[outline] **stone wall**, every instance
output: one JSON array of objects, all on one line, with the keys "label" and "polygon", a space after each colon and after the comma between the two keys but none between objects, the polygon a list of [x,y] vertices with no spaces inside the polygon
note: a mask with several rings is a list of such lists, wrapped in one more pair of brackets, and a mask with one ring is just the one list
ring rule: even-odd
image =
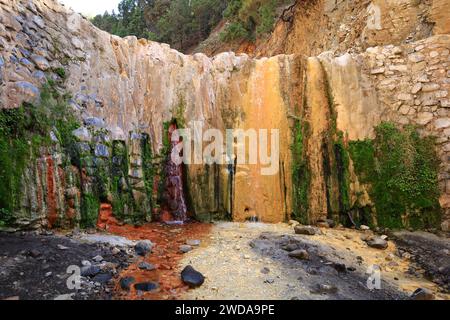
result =
[{"label": "stone wall", "polygon": [[[223,131],[228,128],[281,129],[280,139],[289,142],[289,124],[287,116],[297,103],[295,84],[288,80],[299,78],[300,70],[296,68],[297,58],[293,56],[281,56],[258,60],[251,59],[247,56],[224,53],[211,59],[202,54],[186,56],[165,45],[129,37],[123,39],[99,30],[78,14],[69,11],[52,0],[26,1],[0,1],[0,18],[2,22],[0,32],[1,64],[0,108],[16,108],[23,102],[37,103],[39,99],[39,88],[47,79],[60,80],[64,72],[64,84],[59,90],[72,93],[71,108],[86,123],[100,124],[115,141],[126,141],[132,132],[148,134],[153,153],[160,154],[163,149],[164,123],[175,120],[194,130],[192,120],[201,123],[204,129],[217,128]],[[255,174],[260,168],[255,165],[238,167],[234,174],[238,177],[231,196],[227,187],[230,174],[226,166],[215,169],[205,165],[188,166],[187,180],[192,209],[198,216],[224,216],[232,214],[236,220],[243,220],[254,214],[264,221],[275,222],[283,220],[289,216],[290,205],[289,160],[289,143],[284,143],[281,148],[281,164],[283,172],[271,177]]]},{"label": "stone wall", "polygon": [[[140,141],[145,136],[153,154],[164,159],[164,124],[173,121],[193,130],[197,136],[209,128],[272,129],[280,129],[280,171],[274,176],[262,176],[259,165],[216,166],[200,164],[188,166],[185,176],[191,213],[203,219],[231,217],[239,222],[252,217],[269,223],[287,220],[293,211],[292,153],[293,135],[292,129],[301,116],[312,124],[311,131],[315,139],[308,139],[307,156],[313,177],[309,213],[312,223],[329,215],[324,202],[335,196],[326,189],[326,179],[337,181],[338,177],[325,177],[324,172],[335,159],[323,157],[330,152],[327,139],[322,139],[332,127],[335,112],[337,130],[343,131],[351,141],[374,137],[374,127],[383,121],[423,125],[423,135],[436,135],[441,163],[440,177],[441,205],[449,215],[449,125],[448,102],[449,77],[448,68],[449,47],[447,1],[314,1],[297,7],[292,26],[278,25],[271,39],[254,54],[273,57],[257,59],[228,52],[209,58],[205,54],[183,55],[166,45],[130,37],[120,38],[97,29],[80,15],[66,9],[53,0],[0,0],[0,108],[16,108],[26,101],[38,105],[41,85],[49,79],[60,83],[58,91],[71,93],[70,107],[83,124],[76,132],[83,161],[78,170],[55,161],[65,156],[56,149],[44,152],[38,166],[43,173],[28,169],[23,178],[36,182],[36,190],[26,191],[22,215],[47,219],[50,224],[67,214],[81,222],[80,200],[94,184],[98,189],[98,171],[105,172],[103,184],[111,185],[111,177],[118,178],[123,188],[131,192],[133,202],[143,204],[141,211],[148,215],[151,196],[143,183]],[[108,172],[121,157],[128,157],[129,172]],[[44,202],[29,200],[42,198],[41,186],[50,194]],[[115,154],[114,145],[119,149],[123,146],[127,153]],[[115,202],[106,192],[101,201]],[[43,203],[38,211],[31,209],[35,203]],[[352,184],[359,184],[353,172]],[[275,53],[293,53],[274,56]],[[42,179],[52,183],[41,184]]]},{"label": "stone wall", "polygon": [[388,45],[368,48],[363,54],[347,54],[336,57],[330,52],[321,54],[320,57],[329,77],[338,115],[337,122],[338,129],[346,133],[350,140],[363,140],[367,138],[373,138],[373,128],[383,121],[389,121],[403,125],[418,125],[423,135],[429,135],[437,137],[437,143],[436,148],[441,162],[439,178],[439,184],[442,194],[440,201],[445,213],[443,228],[448,229],[450,191],[449,186],[449,133],[450,121],[449,100],[448,93],[450,88],[449,65],[450,35],[439,35],[401,46]]}]

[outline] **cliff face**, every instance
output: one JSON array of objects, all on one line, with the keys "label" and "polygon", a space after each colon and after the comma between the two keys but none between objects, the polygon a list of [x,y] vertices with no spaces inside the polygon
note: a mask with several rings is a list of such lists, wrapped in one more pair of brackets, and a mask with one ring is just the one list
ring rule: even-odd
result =
[{"label": "cliff face", "polygon": [[[228,165],[193,164],[185,167],[183,180],[189,212],[199,218],[231,218],[238,221],[255,218],[268,222],[285,221],[301,208],[299,215],[311,222],[332,217],[337,219],[351,211],[368,207],[376,224],[376,208],[370,197],[370,187],[360,181],[347,152],[336,151],[354,141],[376,138],[375,127],[386,120],[399,124],[419,124],[424,136],[435,135],[440,161],[439,183],[442,207],[450,214],[449,139],[450,117],[448,107],[449,74],[448,69],[450,40],[448,33],[447,1],[432,1],[415,5],[410,1],[395,1],[387,7],[384,1],[361,1],[353,8],[355,16],[344,18],[350,9],[350,2],[318,1],[300,8],[292,26],[278,26],[261,55],[285,52],[293,54],[257,59],[231,53],[223,53],[211,58],[203,54],[183,55],[165,45],[129,37],[123,39],[100,31],[79,15],[67,10],[53,0],[0,1],[0,109],[18,108],[25,101],[39,106],[41,87],[50,78],[57,92],[70,94],[69,106],[82,122],[75,132],[76,162],[58,139],[53,139],[53,144],[41,149],[35,161],[31,161],[21,173],[22,187],[14,213],[21,223],[27,225],[31,222],[73,226],[81,222],[95,223],[100,202],[110,203],[121,218],[132,220],[157,218],[163,214],[160,210],[162,178],[167,149],[168,123],[191,129],[194,137],[210,129],[267,129],[279,129],[280,150],[279,171],[273,175],[261,175],[262,164],[242,164],[237,161]],[[342,52],[354,47],[354,52],[341,55],[322,51],[337,49]],[[300,27],[304,18],[310,20],[311,29]],[[311,39],[324,30],[332,30],[321,38]],[[389,18],[394,11],[399,21]],[[307,60],[303,55],[319,55]]]},{"label": "cliff face", "polygon": [[[149,197],[139,185],[143,177],[141,145],[133,142],[144,134],[149,137],[152,154],[160,155],[164,147],[163,141],[167,133],[163,128],[165,123],[175,121],[195,130],[198,135],[213,127],[223,131],[228,128],[257,129],[280,129],[280,139],[283,143],[280,152],[281,173],[271,176],[261,176],[259,165],[240,165],[232,171],[226,166],[191,165],[186,167],[186,183],[192,211],[198,216],[215,214],[219,216],[230,214],[238,221],[254,215],[265,221],[276,222],[288,218],[290,207],[290,184],[289,126],[287,115],[297,102],[295,84],[291,79],[297,79],[300,71],[296,66],[297,61],[294,56],[281,56],[255,61],[244,55],[238,56],[232,53],[225,53],[211,59],[201,54],[186,56],[164,45],[131,37],[123,39],[108,34],[97,29],[79,15],[68,11],[53,1],[1,2],[2,32],[2,83],[1,98],[2,108],[17,108],[24,101],[37,104],[41,82],[46,76],[58,79],[57,70],[64,69],[67,76],[61,89],[72,94],[71,107],[83,120],[86,127],[79,130],[81,141],[91,146],[93,154],[87,155],[88,163],[102,157],[106,162],[116,156],[114,148],[103,141],[96,141],[96,132],[104,130],[107,135],[104,140],[116,143],[124,141],[127,145],[130,171],[127,178],[134,179],[132,186],[134,200]],[[60,192],[59,216],[64,216],[64,189],[71,188],[45,172],[32,172],[32,178],[52,180],[53,191],[30,190],[30,194]],[[45,215],[46,203],[53,200],[27,194],[24,201],[41,208],[39,216]],[[105,153],[99,156],[96,150],[106,144]],[[43,162],[47,172],[48,166]]]}]

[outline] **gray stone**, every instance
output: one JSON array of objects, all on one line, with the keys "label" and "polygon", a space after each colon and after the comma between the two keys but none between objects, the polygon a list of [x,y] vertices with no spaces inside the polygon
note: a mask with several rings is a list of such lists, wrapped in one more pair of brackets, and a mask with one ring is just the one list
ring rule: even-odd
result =
[{"label": "gray stone", "polygon": [[86,127],[80,127],[72,132],[72,135],[76,137],[79,141],[86,142],[90,142],[91,140],[91,135],[89,131]]},{"label": "gray stone", "polygon": [[311,291],[312,293],[317,294],[335,294],[338,292],[338,288],[336,286],[327,284],[317,284]]},{"label": "gray stone", "polygon": [[13,84],[13,89],[16,90],[17,95],[20,100],[23,100],[29,102],[34,102],[40,99],[40,92],[38,88],[32,84],[26,81],[18,81]]},{"label": "gray stone", "polygon": [[31,68],[33,68],[33,63],[31,63],[28,59],[24,58],[21,58],[20,61],[21,64],[30,69]]},{"label": "gray stone", "polygon": [[65,294],[59,295],[54,298],[55,301],[66,301],[75,300],[73,299],[74,293],[70,293],[72,294]]},{"label": "gray stone", "polygon": [[32,55],[31,58],[32,62],[33,61],[37,68],[43,71],[47,71],[50,67],[50,65],[48,61],[44,57],[37,55]]},{"label": "gray stone", "polygon": [[379,67],[381,68],[372,69],[371,72],[372,75],[383,74],[385,72],[385,68],[383,67]]},{"label": "gray stone", "polygon": [[411,94],[405,93],[401,93],[397,95],[397,99],[403,101],[408,101],[413,100],[413,96]]},{"label": "gray stone", "polygon": [[37,80],[38,80],[39,83],[44,84],[48,81],[47,80],[46,76],[44,72],[40,70],[37,70],[33,72],[32,77]]},{"label": "gray stone", "polygon": [[56,134],[55,135],[55,131],[51,130],[53,131],[49,131],[51,132],[49,133],[51,141],[57,143],[59,142],[59,140]]},{"label": "gray stone", "polygon": [[135,250],[138,255],[143,256],[144,256],[151,252],[151,251],[153,247],[154,246],[152,242],[148,240],[143,240],[145,241],[139,241],[135,246]]},{"label": "gray stone", "polygon": [[86,277],[92,277],[100,273],[101,272],[101,268],[99,266],[95,266],[89,265],[91,266],[83,266],[81,269],[81,276]]},{"label": "gray stone", "polygon": [[265,268],[261,269],[261,273],[264,274],[269,274],[270,273],[270,269],[267,267],[263,267]]},{"label": "gray stone", "polygon": [[82,266],[90,266],[93,264],[91,262],[87,260],[84,260],[81,262]]},{"label": "gray stone", "polygon": [[413,94],[417,94],[422,88],[422,83],[416,83],[412,88],[411,93]]},{"label": "gray stone", "polygon": [[138,179],[142,179],[144,177],[143,175],[143,171],[140,169],[139,169],[134,168],[129,170],[129,176],[132,178]]},{"label": "gray stone", "polygon": [[182,245],[179,247],[179,251],[182,253],[187,253],[193,250],[192,246],[188,245]]},{"label": "gray stone", "polygon": [[102,262],[104,260],[102,256],[100,255],[98,255],[94,257],[93,256],[92,260],[99,263],[100,262]]},{"label": "gray stone", "polygon": [[391,65],[389,68],[389,70],[394,71],[403,72],[407,72],[408,70],[408,69],[407,65]]},{"label": "gray stone", "polygon": [[433,118],[433,114],[429,112],[420,112],[422,113],[418,113],[416,122],[421,125],[425,125],[429,123]]},{"label": "gray stone", "polygon": [[109,152],[108,147],[102,144],[97,144],[95,147],[95,156],[104,158],[108,158],[109,156]]},{"label": "gray stone", "polygon": [[126,137],[123,130],[119,127],[114,127],[110,129],[111,135],[112,140],[115,141],[126,141]]},{"label": "gray stone", "polygon": [[422,86],[422,91],[425,92],[430,92],[438,90],[440,87],[440,85],[435,83],[427,83]]},{"label": "gray stone", "polygon": [[76,143],[77,148],[81,155],[82,154],[90,154],[91,150],[91,148],[89,144],[85,142],[80,142]]},{"label": "gray stone", "polygon": [[106,126],[104,120],[97,117],[89,117],[84,119],[84,123],[86,126],[90,126],[98,128],[105,128]]},{"label": "gray stone", "polygon": [[286,251],[290,252],[294,251],[298,249],[298,244],[292,243],[288,243],[290,244],[283,245],[281,248]]},{"label": "gray stone", "polygon": [[36,15],[35,15],[32,20],[39,28],[43,29],[45,26],[45,24],[42,18]]},{"label": "gray stone", "polygon": [[411,62],[417,63],[425,60],[425,56],[421,54],[415,53],[408,56],[408,57]]},{"label": "gray stone", "polygon": [[309,259],[309,255],[307,251],[305,250],[297,250],[290,252],[288,255],[293,258],[296,258],[302,260],[307,260]]},{"label": "gray stone", "polygon": [[442,119],[438,119],[434,122],[434,126],[437,128],[435,129],[441,129],[450,127],[450,118],[440,118]]},{"label": "gray stone", "polygon": [[152,264],[145,262],[141,262],[140,264],[139,262],[138,268],[142,270],[149,271],[151,271],[156,270],[156,266]]},{"label": "gray stone", "polygon": [[298,225],[300,226],[295,226],[294,229],[296,234],[305,235],[315,235],[319,233],[319,231],[317,228],[310,226],[302,226]]},{"label": "gray stone", "polygon": [[193,246],[200,246],[201,242],[200,240],[195,240],[191,239],[186,241],[186,245]]},{"label": "gray stone", "polygon": [[388,248],[388,242],[385,240],[379,237],[375,237],[375,238],[368,239],[366,242],[368,246],[377,249],[384,250]]}]

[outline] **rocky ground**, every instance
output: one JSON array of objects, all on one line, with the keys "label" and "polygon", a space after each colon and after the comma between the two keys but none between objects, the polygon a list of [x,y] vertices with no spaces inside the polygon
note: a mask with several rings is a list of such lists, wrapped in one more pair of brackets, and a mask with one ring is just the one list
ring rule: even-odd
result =
[{"label": "rocky ground", "polygon": [[[108,233],[84,233],[54,234],[50,232],[32,232],[0,233],[0,299],[231,299],[259,299],[263,300],[280,299],[316,300],[325,299],[408,299],[417,288],[424,288],[428,298],[449,300],[449,245],[448,238],[421,232],[400,232],[389,234],[389,238],[379,236],[368,230],[336,229],[295,226],[284,224],[239,223],[217,223],[213,225],[196,223],[190,223],[183,226],[158,224],[150,224],[138,227],[116,225],[108,227]],[[72,290],[66,286],[72,278],[66,269],[72,265],[81,267],[81,290]],[[380,270],[381,290],[370,290],[367,285],[369,266]]]},{"label": "rocky ground", "polygon": [[[437,299],[446,299],[450,297],[444,286],[439,286],[424,277],[426,270],[414,261],[421,260],[432,260],[436,254],[448,254],[439,247],[430,246],[428,251],[420,250],[421,258],[415,258],[410,254],[405,253],[412,248],[407,243],[398,248],[389,240],[387,250],[370,248],[364,240],[373,233],[369,231],[360,231],[344,229],[320,229],[319,234],[313,235],[296,235],[292,227],[285,224],[269,225],[254,223],[241,224],[237,223],[218,223],[213,229],[210,239],[198,249],[185,255],[182,266],[191,265],[204,274],[206,278],[205,284],[199,289],[188,291],[183,299],[314,299],[408,299],[417,288],[424,288],[432,292]],[[381,270],[381,290],[369,290],[367,286],[368,268],[373,265],[378,266]],[[437,241],[448,247],[449,243],[448,239],[439,239],[435,237]],[[291,250],[297,250],[296,254],[299,258],[289,257]],[[440,270],[446,272],[447,280],[449,275],[448,271]]]},{"label": "rocky ground", "polygon": [[[40,300],[101,299],[111,299],[113,290],[112,279],[117,276],[121,269],[127,267],[132,253],[128,247],[122,247],[120,241],[116,243],[114,238],[96,238],[83,234],[55,235],[50,232],[20,232],[18,233],[0,233],[0,299]],[[67,269],[71,266],[79,267],[81,278],[81,290],[73,290],[67,286],[67,283],[76,284],[70,279],[74,272]]]}]

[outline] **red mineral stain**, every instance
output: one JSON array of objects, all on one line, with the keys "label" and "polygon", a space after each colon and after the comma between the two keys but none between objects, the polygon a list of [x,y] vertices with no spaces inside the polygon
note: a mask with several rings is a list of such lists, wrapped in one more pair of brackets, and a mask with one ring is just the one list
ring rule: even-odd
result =
[{"label": "red mineral stain", "polygon": [[[169,225],[162,223],[151,223],[141,226],[119,225],[113,221],[112,215],[105,206],[101,211],[102,216],[99,220],[100,226],[108,230],[109,233],[122,236],[132,240],[151,240],[155,245],[152,252],[145,257],[141,257],[126,269],[122,271],[117,280],[115,288],[115,298],[122,300],[174,300],[180,298],[182,293],[189,289],[181,280],[180,275],[180,262],[183,256],[179,251],[179,246],[185,244],[187,239],[195,239],[202,240],[203,245],[210,232],[212,225],[198,222],[189,222],[182,225]],[[146,292],[138,294],[132,285],[130,292],[122,290],[119,283],[122,277],[135,277],[136,283],[143,282],[155,282],[159,283],[159,289],[153,292]],[[139,270],[138,264],[145,261],[156,266],[156,270],[150,271]]]},{"label": "red mineral stain", "polygon": [[54,164],[53,160],[51,156],[46,156],[47,172],[47,188],[46,199],[48,215],[47,214],[48,226],[51,229],[56,222],[58,218],[56,200],[55,194],[54,177],[55,172],[54,171]]},{"label": "red mineral stain", "polygon": [[42,179],[41,160],[42,159],[40,159],[37,166],[37,175],[38,179],[37,186],[37,200],[38,212],[42,212],[43,206],[43,195],[42,182],[41,184]]},{"label": "red mineral stain", "polygon": [[103,203],[102,205],[101,203],[97,224],[97,228],[103,230],[109,230],[110,225],[111,226],[118,225],[118,221],[117,220],[113,215],[112,205]]}]

